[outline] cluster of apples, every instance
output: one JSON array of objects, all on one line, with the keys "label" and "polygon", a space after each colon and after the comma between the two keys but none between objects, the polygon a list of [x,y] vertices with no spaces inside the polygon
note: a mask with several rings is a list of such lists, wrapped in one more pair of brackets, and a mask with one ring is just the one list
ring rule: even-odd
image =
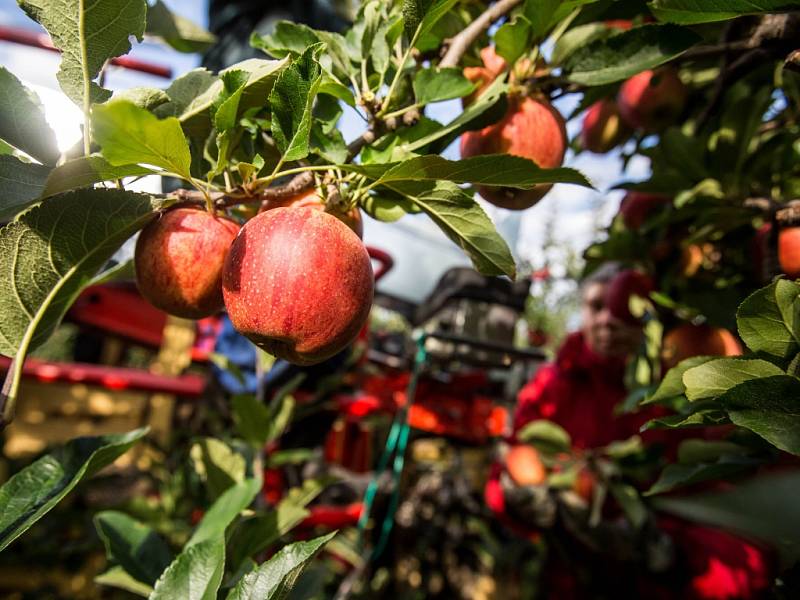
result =
[{"label": "cluster of apples", "polygon": [[655,133],[665,128],[679,117],[684,108],[688,94],[687,89],[680,79],[674,67],[667,66],[654,70],[647,70],[637,74],[623,83],[616,98],[604,98],[591,105],[585,114],[581,135],[582,146],[593,153],[605,153],[629,138],[633,130],[639,130],[645,133]]},{"label": "cluster of apples", "polygon": [[[675,121],[685,108],[688,92],[674,67],[666,66],[655,70],[646,70],[630,78],[623,83],[616,98],[604,98],[591,105],[586,112],[581,133],[581,141],[583,148],[595,153],[606,153],[629,138],[634,129],[647,133],[658,132]],[[629,30],[633,25],[630,20],[611,20],[604,23],[611,29]]]},{"label": "cluster of apples", "polygon": [[235,328],[270,354],[298,365],[315,364],[333,356],[352,342],[368,318],[373,296],[374,279],[370,258],[360,238],[361,220],[357,207],[345,214],[327,212],[324,202],[313,190],[291,198],[257,215],[242,226],[227,217],[216,215],[196,206],[180,205],[165,211],[143,229],[137,242],[134,260],[137,282],[141,294],[156,307],[178,317],[196,319],[210,316],[225,307]]}]

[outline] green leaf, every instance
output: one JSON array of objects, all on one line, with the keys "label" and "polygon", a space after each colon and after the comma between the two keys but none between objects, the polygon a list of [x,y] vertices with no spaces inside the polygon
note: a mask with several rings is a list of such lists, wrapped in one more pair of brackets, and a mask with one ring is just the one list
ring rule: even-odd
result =
[{"label": "green leaf", "polygon": [[787,327],[776,298],[777,281],[766,287],[756,291],[744,300],[737,311],[737,324],[740,336],[751,351],[760,352],[788,360],[798,352],[798,343],[791,332]]},{"label": "green leaf", "polygon": [[743,382],[748,380],[785,374],[780,368],[771,363],[764,360],[744,360],[732,358],[720,358],[689,369],[683,374],[683,382],[686,387],[686,395],[690,402],[705,398],[714,398],[723,394],[731,388]]},{"label": "green leaf", "polygon": [[55,46],[62,51],[62,58],[57,78],[63,91],[77,105],[83,109],[85,85],[89,87],[89,98],[91,102],[101,102],[110,98],[110,92],[93,82],[107,60],[126,53],[131,49],[130,36],[134,36],[141,42],[145,28],[147,3],[143,0],[19,0],[19,4],[27,14],[47,30]]},{"label": "green leaf", "polygon": [[18,213],[38,200],[44,189],[46,180],[51,171],[50,167],[32,163],[27,163],[9,155],[0,155],[0,184],[4,193],[0,201],[0,221],[9,221]]},{"label": "green leaf", "polygon": [[230,523],[246,508],[250,505],[262,486],[261,478],[254,478],[245,480],[230,487],[219,497],[205,514],[186,546],[187,547],[223,536]]},{"label": "green leaf", "polygon": [[519,57],[529,50],[532,30],[531,24],[524,16],[518,16],[511,22],[506,23],[499,28],[494,36],[497,53],[504,59],[508,65],[513,65]]},{"label": "green leaf", "polygon": [[569,452],[572,444],[570,434],[560,426],[550,421],[544,420],[536,420],[529,423],[517,433],[517,437],[522,443],[530,444],[547,453]]},{"label": "green leaf", "polygon": [[751,430],[778,448],[796,455],[800,455],[800,380],[790,375],[778,375],[770,377],[750,380],[733,387],[720,397],[719,401],[725,408],[731,421],[735,424]]},{"label": "green leaf", "polygon": [[555,65],[563,64],[569,57],[579,49],[591,43],[596,40],[602,39],[611,35],[616,32],[604,24],[595,22],[574,27],[565,32],[557,41],[554,46],[551,61]]},{"label": "green leaf", "polygon": [[405,32],[410,41],[413,36],[418,27],[419,31],[418,37],[421,38],[455,5],[457,0],[403,0],[402,8],[403,12]]},{"label": "green leaf", "polygon": [[525,0],[523,7],[523,11],[532,26],[532,30],[537,40],[542,38],[549,29],[556,11],[561,3],[561,0]]},{"label": "green leaf", "polygon": [[274,398],[269,407],[269,423],[266,432],[266,444],[279,438],[283,433],[290,421],[294,412],[295,400],[291,395],[286,394],[279,397]]},{"label": "green leaf", "polygon": [[29,349],[35,348],[50,336],[75,298],[123,243],[152,218],[154,212],[165,205],[165,201],[143,194],[107,189],[87,189],[54,196],[33,207],[0,230],[0,280],[4,291],[0,296],[0,353],[16,357],[3,388],[3,396],[15,398],[23,361]]},{"label": "green leaf", "polygon": [[701,40],[697,34],[680,26],[668,25],[644,25],[605,39],[596,40],[574,52],[569,58],[564,66],[570,80],[581,84],[593,86],[620,81],[647,69],[653,68],[669,61],[681,54]]},{"label": "green leaf", "polygon": [[749,537],[759,539],[778,549],[790,565],[800,557],[800,550],[795,532],[800,531],[800,505],[797,501],[797,491],[800,487],[800,471],[791,470],[762,475],[722,491],[708,492],[688,496],[655,498],[651,500],[656,509],[678,515],[690,521],[716,526]]},{"label": "green leaf", "polygon": [[785,279],[780,279],[775,282],[775,299],[783,321],[787,329],[792,335],[796,342],[800,342],[800,285],[792,281]]},{"label": "green leaf", "polygon": [[206,50],[216,42],[216,37],[201,26],[182,16],[172,13],[161,0],[156,0],[155,4],[148,7],[147,11],[145,32],[149,35],[157,37],[177,51],[189,53],[202,52]]},{"label": "green leaf", "polygon": [[266,442],[269,430],[270,411],[267,406],[252,394],[239,394],[232,398],[234,421],[237,427],[238,432],[247,442],[256,447],[261,448]]},{"label": "green leaf", "polygon": [[126,433],[103,436],[77,438],[50,454],[44,456],[14,475],[0,488],[0,551],[27,530],[59,502],[82,480],[89,477],[118,458],[147,433],[147,429],[143,428]]},{"label": "green leaf", "polygon": [[376,179],[378,184],[388,185],[394,182],[434,182],[445,180],[457,183],[469,183],[479,185],[511,187],[523,189],[529,189],[540,183],[569,183],[588,187],[592,187],[586,178],[578,171],[568,168],[544,169],[537,166],[535,162],[525,158],[506,154],[493,154],[473,157],[456,161],[451,161],[436,155],[417,156],[401,162],[367,165],[341,165],[341,168],[361,173]]},{"label": "green leaf", "polygon": [[713,1],[699,0],[654,0],[649,3],[650,9],[659,20],[683,24],[697,24],[732,19],[744,15],[781,12],[797,10],[797,3],[790,0],[717,0]]},{"label": "green leaf", "polygon": [[516,272],[516,266],[512,255],[505,241],[497,232],[492,222],[474,198],[465,192],[454,183],[447,181],[428,182],[408,181],[393,181],[386,184],[389,188],[405,196],[418,206],[438,225],[441,230],[469,256],[476,269],[484,275],[506,275],[514,279]]},{"label": "green leaf", "polygon": [[694,412],[688,415],[671,415],[650,420],[642,428],[642,430],[669,428],[704,427],[721,425],[730,423],[724,412],[714,409]]},{"label": "green leaf", "polygon": [[420,22],[419,38],[422,38],[427,33],[432,30],[435,25],[454,7],[458,0],[433,0],[433,3],[428,0],[418,0],[418,4],[427,4],[421,23]]},{"label": "green leaf", "polygon": [[308,153],[313,103],[321,80],[321,70],[317,59],[324,46],[323,44],[315,44],[309,48],[287,68],[280,73],[269,96],[269,102],[272,112],[272,132],[276,145],[283,155],[283,160],[288,162],[304,158]]},{"label": "green leaf", "polygon": [[717,357],[710,356],[696,356],[684,360],[679,363],[668,371],[653,394],[647,397],[641,404],[651,404],[667,402],[677,397],[685,394],[686,390],[683,380],[683,376],[688,370],[713,360]]},{"label": "green leaf", "polygon": [[219,439],[207,437],[194,444],[189,452],[194,463],[195,469],[206,484],[212,498],[218,498],[227,490],[233,486],[244,481],[246,466],[245,458],[232,450],[229,446]]},{"label": "green leaf", "polygon": [[241,522],[231,536],[231,565],[235,569],[244,561],[250,557],[263,551],[301,522],[309,513],[305,508],[328,484],[329,480],[305,480],[301,488],[292,488],[285,498],[281,500],[275,509],[265,514]]},{"label": "green leaf", "polygon": [[157,582],[151,595],[150,600],[216,600],[218,590],[222,580],[225,561],[225,547],[224,540],[221,536],[188,547],[183,550],[162,575]]},{"label": "green leaf", "polygon": [[648,510],[636,489],[630,485],[616,482],[609,485],[609,490],[624,512],[628,520],[634,528],[639,529],[646,521],[648,517]]},{"label": "green leaf", "polygon": [[253,47],[261,50],[276,58],[283,58],[290,54],[299,55],[303,53],[310,47],[321,41],[318,32],[304,24],[281,20],[276,23],[271,34],[262,36],[254,32],[251,36],[250,43]]},{"label": "green leaf", "polygon": [[335,532],[306,542],[298,542],[285,546],[274,556],[254,571],[244,576],[229,594],[226,600],[260,600],[268,598],[272,600],[281,600],[285,598],[294,586],[301,573],[322,547],[336,535]]},{"label": "green leaf", "polygon": [[142,583],[135,579],[120,566],[114,566],[94,578],[94,582],[98,584],[118,588],[146,598],[152,593],[152,586]]},{"label": "green leaf", "polygon": [[418,104],[427,104],[462,97],[474,91],[475,85],[464,77],[460,69],[452,68],[431,68],[417,71],[413,81],[413,89]]},{"label": "green leaf", "polygon": [[9,71],[4,67],[0,67],[0,139],[45,164],[55,165],[59,157],[55,135],[45,118],[43,108],[37,95],[26,87]]},{"label": "green leaf", "polygon": [[118,511],[109,510],[98,513],[94,518],[95,526],[106,550],[107,557],[115,562],[138,582],[152,586],[172,560],[172,555],[166,543],[148,526]]},{"label": "green leaf", "polygon": [[381,4],[379,0],[370,0],[363,4],[360,13],[360,17],[363,17],[363,32],[361,38],[361,57],[363,61],[367,61],[373,51],[374,41],[381,22]]},{"label": "green leaf", "polygon": [[219,131],[226,131],[233,128],[237,125],[237,116],[239,104],[242,94],[249,78],[249,73],[239,70],[230,70],[222,74],[221,78],[223,85],[220,95],[215,102],[212,109],[215,128]]},{"label": "green leaf", "polygon": [[93,139],[101,146],[103,155],[111,165],[117,166],[131,164],[151,164],[187,179],[191,179],[190,169],[191,159],[188,142],[177,119],[170,117],[161,120],[151,113],[127,101],[121,100],[113,100],[105,104],[95,106],[92,111],[91,122]]},{"label": "green leaf", "polygon": [[112,165],[103,157],[99,155],[91,155],[87,157],[80,157],[61,164],[50,172],[41,195],[46,197],[89,186],[95,183],[120,179],[131,176],[142,176],[156,172],[151,169],[134,164],[128,164],[116,166]]},{"label": "green leaf", "polygon": [[707,481],[723,480],[735,475],[743,473],[759,463],[759,461],[738,457],[728,458],[722,457],[719,462],[710,463],[678,464],[668,465],[663,471],[656,482],[643,495],[650,496],[665,493],[675,489]]},{"label": "green leaf", "polygon": [[112,100],[126,100],[135,104],[140,107],[150,111],[154,111],[160,106],[164,104],[170,103],[170,98],[163,89],[140,86],[123,90],[115,91],[112,96]]},{"label": "green leaf", "polygon": [[508,89],[503,77],[497,77],[487,89],[482,92],[478,99],[457,115],[451,122],[432,132],[406,143],[401,146],[402,150],[406,152],[414,152],[427,146],[432,142],[440,140],[444,144],[449,143],[470,127],[485,113],[497,103],[501,96]]},{"label": "green leaf", "polygon": [[[205,141],[211,131],[212,125],[211,115],[213,106],[223,88],[222,80],[205,69],[196,69],[173,81],[166,91],[169,101],[158,106],[154,112],[161,118],[171,116],[178,118],[184,131],[191,138]],[[250,74],[239,101],[238,110],[240,114],[249,109],[264,106],[277,76],[289,63],[288,59],[278,61],[257,59],[248,59],[231,66],[220,73],[220,78],[229,71],[244,71]]]}]

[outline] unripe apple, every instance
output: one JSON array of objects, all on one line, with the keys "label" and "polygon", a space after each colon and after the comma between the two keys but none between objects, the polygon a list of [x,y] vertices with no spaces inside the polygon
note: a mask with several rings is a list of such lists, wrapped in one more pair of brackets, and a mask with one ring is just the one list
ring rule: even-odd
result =
[{"label": "unripe apple", "polygon": [[270,202],[267,211],[279,207],[308,207],[327,212],[331,214],[343,222],[361,238],[363,238],[363,223],[360,210],[357,206],[354,206],[346,212],[337,211],[330,208],[314,189],[309,189],[292,196],[279,200]]},{"label": "unripe apple", "polygon": [[197,319],[207,317],[221,310],[223,303],[221,284],[223,264],[229,248],[239,229],[238,224],[226,218],[213,215],[205,210],[197,207],[180,206],[164,212],[142,230],[136,244],[134,260],[137,284],[142,296],[156,307],[168,313],[179,317]]},{"label": "unripe apple", "polygon": [[632,296],[647,298],[654,289],[653,281],[647,274],[631,269],[619,272],[609,284],[606,293],[606,305],[613,316],[629,324],[634,325],[640,324],[640,319],[632,314],[630,310],[630,301]]},{"label": "unripe apple", "polygon": [[373,275],[371,261],[361,240],[342,222],[328,213],[310,207],[281,207],[261,213],[244,225],[231,246],[223,271],[223,292],[225,304],[234,327],[268,353],[298,365],[316,364],[338,353],[352,342],[368,318],[373,296]]},{"label": "unripe apple", "polygon": [[[465,132],[461,137],[460,148],[462,158],[491,154],[511,154],[532,160],[541,168],[554,168],[562,165],[567,145],[567,139],[564,118],[546,99],[510,98],[508,110],[502,120],[481,130]],[[534,206],[551,188],[552,184],[539,184],[528,190],[483,186],[477,188],[482,197],[496,206],[513,210],[521,210]]]},{"label": "unripe apple", "polygon": [[778,258],[781,269],[789,278],[794,279],[800,278],[800,227],[795,226],[781,229],[778,236]]},{"label": "unripe apple", "polygon": [[639,230],[652,213],[654,213],[671,202],[671,199],[665,195],[634,191],[629,191],[623,198],[620,205],[619,212],[626,227],[634,231]]},{"label": "unripe apple", "polygon": [[676,328],[669,331],[664,337],[662,345],[662,360],[666,368],[671,368],[683,360],[695,356],[737,356],[742,354],[742,348],[739,342],[730,331],[705,324],[701,325],[694,325],[690,323],[685,323]]},{"label": "unripe apple", "polygon": [[584,118],[581,134],[581,141],[583,148],[595,153],[603,153],[607,152],[629,137],[631,132],[627,125],[621,119],[616,102],[607,98],[596,102],[589,107]]},{"label": "unripe apple", "polygon": [[633,76],[622,85],[618,97],[619,111],[624,121],[631,127],[648,132],[656,132],[675,122],[682,112],[688,96],[687,89],[680,79],[676,70],[671,67],[664,67],[655,71],[647,70]]}]

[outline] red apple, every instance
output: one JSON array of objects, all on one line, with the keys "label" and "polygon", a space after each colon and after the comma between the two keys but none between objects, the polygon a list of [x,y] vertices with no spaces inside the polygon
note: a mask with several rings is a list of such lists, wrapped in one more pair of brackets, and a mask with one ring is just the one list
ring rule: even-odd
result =
[{"label": "red apple", "polygon": [[701,325],[694,325],[690,323],[686,323],[669,331],[664,337],[662,345],[662,360],[667,368],[671,368],[683,360],[695,356],[737,356],[742,354],[742,348],[739,342],[730,331],[705,324]]},{"label": "red apple", "polygon": [[800,227],[788,227],[780,230],[778,236],[778,258],[781,269],[789,278],[794,279],[800,278]]},{"label": "red apple", "polygon": [[671,199],[665,195],[634,191],[629,191],[623,198],[620,205],[619,212],[626,227],[634,231],[640,229],[649,216],[671,202]]},{"label": "red apple", "polygon": [[603,153],[607,152],[629,137],[630,131],[626,124],[621,119],[616,103],[611,99],[607,98],[596,102],[589,107],[584,118],[581,134],[581,141],[583,148],[595,153]]},{"label": "red apple", "polygon": [[527,445],[515,445],[507,453],[505,457],[506,469],[514,483],[518,485],[538,485],[544,482],[546,478],[546,469],[536,449]]},{"label": "red apple", "polygon": [[261,213],[245,224],[231,246],[223,272],[223,292],[225,304],[234,327],[270,354],[298,365],[316,364],[340,352],[354,340],[368,318],[373,296],[373,273],[369,256],[359,237],[342,222],[328,213],[310,207],[281,207]]},{"label": "red apple", "polygon": [[624,121],[631,127],[648,132],[656,132],[675,122],[682,112],[688,96],[687,89],[680,79],[676,70],[671,67],[664,67],[655,71],[647,70],[633,76],[622,85],[618,97],[619,111]]},{"label": "red apple", "polygon": [[317,194],[316,190],[312,188],[281,200],[271,201],[267,209],[268,210],[280,207],[308,207],[327,212],[338,218],[349,227],[361,238],[363,238],[363,223],[360,211],[358,207],[354,206],[346,212],[337,211],[328,207],[323,199]]},{"label": "red apple", "polygon": [[137,284],[142,296],[156,307],[168,313],[179,317],[197,319],[209,316],[221,310],[223,304],[221,281],[223,264],[230,245],[239,230],[238,224],[226,218],[215,216],[201,208],[182,206],[165,211],[144,228],[140,234],[136,244],[134,262]]},{"label": "red apple", "polygon": [[[481,130],[465,132],[461,137],[460,148],[462,158],[490,154],[510,154],[530,159],[543,168],[554,168],[562,165],[567,145],[567,139],[564,118],[546,99],[522,98],[510,98],[507,113],[500,121]],[[483,186],[477,188],[482,197],[496,206],[513,210],[521,210],[531,207],[549,191],[552,184],[539,184],[528,190]]]},{"label": "red apple", "polygon": [[636,270],[628,269],[621,272],[614,277],[608,286],[606,294],[606,304],[613,316],[629,324],[634,325],[640,324],[640,319],[630,312],[630,300],[632,296],[647,298],[654,289],[652,279],[647,275]]}]

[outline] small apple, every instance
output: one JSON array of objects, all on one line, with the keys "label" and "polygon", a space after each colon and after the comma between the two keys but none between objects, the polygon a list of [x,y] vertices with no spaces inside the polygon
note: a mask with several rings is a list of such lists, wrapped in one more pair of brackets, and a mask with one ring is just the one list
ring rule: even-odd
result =
[{"label": "small apple", "polygon": [[370,258],[362,242],[354,232],[338,219],[319,209],[307,207],[280,207],[260,213],[244,225],[231,246],[223,271],[223,292],[225,304],[234,327],[258,346],[273,355],[299,365],[316,364],[340,352],[354,340],[368,318],[373,296],[373,273]]},{"label": "small apple", "polygon": [[632,314],[630,310],[630,300],[632,296],[647,298],[654,289],[653,281],[649,276],[636,270],[628,269],[621,272],[614,277],[608,286],[606,294],[606,304],[613,316],[631,325],[637,325],[641,323],[640,319]]},{"label": "small apple", "polygon": [[669,331],[664,337],[662,345],[662,360],[666,368],[671,368],[683,360],[695,356],[737,356],[742,354],[742,348],[739,342],[730,331],[705,324],[699,325],[685,323]]},{"label": "small apple", "polygon": [[629,191],[623,198],[620,205],[619,212],[622,218],[624,225],[629,229],[635,231],[640,229],[641,227],[651,215],[670,203],[671,199],[666,195],[635,191]]},{"label": "small apple", "polygon": [[546,480],[546,469],[536,449],[528,445],[519,444],[512,447],[507,453],[505,457],[506,469],[514,483],[521,486],[530,485],[540,485]]},{"label": "small apple", "polygon": [[223,303],[221,284],[223,264],[231,243],[239,230],[238,224],[226,218],[213,215],[200,207],[180,206],[165,211],[143,229],[138,238],[135,249],[134,262],[137,284],[142,296],[157,308],[178,317],[196,319],[207,317],[221,310]]},{"label": "small apple", "polygon": [[605,153],[618,145],[630,136],[631,131],[621,118],[615,101],[607,98],[596,102],[589,107],[584,118],[581,133],[581,143],[584,149],[594,153]]},{"label": "small apple", "polygon": [[[510,154],[533,160],[540,168],[553,168],[561,166],[568,145],[564,117],[545,99],[511,97],[506,115],[498,122],[478,131],[468,131],[461,136],[460,149],[462,158],[491,154]],[[478,190],[482,197],[494,205],[511,210],[523,210],[536,204],[551,188],[551,184],[539,184],[528,190],[498,187],[480,186]]]},{"label": "small apple", "polygon": [[323,198],[319,196],[314,188],[300,192],[301,193],[276,201],[271,201],[267,209],[268,210],[280,207],[308,207],[327,212],[338,218],[349,227],[361,238],[363,238],[363,223],[360,210],[356,205],[345,212],[339,211],[328,207]]},{"label": "small apple", "polygon": [[671,67],[664,67],[657,70],[646,70],[630,78],[621,86],[617,100],[621,117],[630,127],[648,132],[656,132],[675,122],[682,112],[686,103],[688,93],[687,89],[680,79],[676,70]]},{"label": "small apple", "polygon": [[795,279],[800,278],[800,227],[795,226],[780,229],[778,236],[778,257],[781,270],[791,279]]}]

